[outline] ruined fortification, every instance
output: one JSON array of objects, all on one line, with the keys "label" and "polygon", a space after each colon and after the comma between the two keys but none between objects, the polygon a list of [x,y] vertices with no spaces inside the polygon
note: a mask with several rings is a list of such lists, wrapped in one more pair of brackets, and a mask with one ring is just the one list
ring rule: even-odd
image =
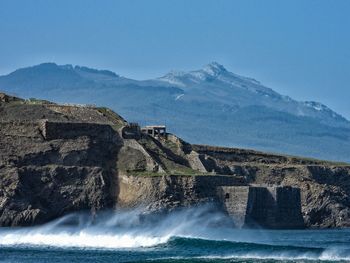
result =
[{"label": "ruined fortification", "polygon": [[233,219],[235,223],[238,227],[255,227],[278,228],[304,228],[304,223],[301,211],[300,189],[295,187],[285,186],[271,186],[267,187],[259,186],[224,186],[220,188],[220,198],[224,205],[224,208]]},{"label": "ruined fortification", "polygon": [[115,139],[115,132],[110,125],[106,124],[92,123],[65,122],[54,122],[46,120],[42,120],[37,123],[41,133],[45,140],[66,139],[70,139],[79,137],[83,136],[87,136],[91,138],[102,138],[107,141],[113,142]]},{"label": "ruined fortification", "polygon": [[73,211],[88,210],[95,214],[98,210],[143,207],[150,211],[163,211],[211,202],[233,219],[234,224],[238,227],[298,228],[305,226],[324,227],[350,226],[350,209],[348,205],[350,198],[350,166],[308,159],[270,154],[247,150],[188,144],[174,135],[154,132],[143,132],[138,125],[128,123],[118,115],[105,108],[59,105],[27,101],[6,97],[0,101],[0,210],[0,226],[17,226],[43,223]]}]

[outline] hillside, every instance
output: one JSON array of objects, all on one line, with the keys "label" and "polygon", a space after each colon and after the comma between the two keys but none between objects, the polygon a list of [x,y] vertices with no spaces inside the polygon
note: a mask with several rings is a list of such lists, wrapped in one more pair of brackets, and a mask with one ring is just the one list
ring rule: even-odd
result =
[{"label": "hillside", "polygon": [[98,211],[106,209],[132,208],[142,206],[146,207],[147,211],[161,211],[213,201],[217,186],[224,185],[256,185],[295,186],[301,188],[301,202],[303,217],[307,227],[341,227],[350,226],[350,165],[343,163],[338,163],[298,157],[272,154],[249,150],[201,145],[192,145],[171,134],[166,137],[155,138],[142,133],[116,113],[106,108],[84,105],[62,105],[40,100],[27,100],[0,94],[0,194],[0,226],[18,226],[40,224],[74,211],[89,210],[94,214]]},{"label": "hillside", "polygon": [[191,143],[218,145],[229,147],[239,147],[339,161],[350,161],[350,122],[343,117],[319,102],[301,102],[279,94],[255,80],[232,73],[217,63],[212,63],[199,70],[187,72],[171,72],[162,77],[152,80],[138,81],[122,77],[110,71],[68,65],[60,66],[53,63],[46,63],[36,66],[17,70],[10,74],[0,77],[0,90],[27,98],[34,97],[68,103],[85,103],[106,106],[121,114],[129,120],[144,125],[149,124],[166,123],[170,131],[177,134]]}]

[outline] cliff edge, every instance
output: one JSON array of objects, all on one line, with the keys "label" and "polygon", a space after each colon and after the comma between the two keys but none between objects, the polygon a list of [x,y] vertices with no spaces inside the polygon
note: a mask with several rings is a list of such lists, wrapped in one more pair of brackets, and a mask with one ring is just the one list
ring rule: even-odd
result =
[{"label": "cliff edge", "polygon": [[301,208],[303,219],[307,227],[350,227],[350,166],[343,163],[337,163],[304,158],[265,153],[249,150],[198,145],[192,145],[171,134],[156,138],[141,132],[137,126],[130,124],[111,110],[90,105],[60,105],[46,101],[34,100],[25,100],[4,94],[0,95],[0,226],[19,226],[40,224],[74,211],[89,210],[93,213],[105,209],[131,208],[143,205],[150,211],[155,211],[193,205],[204,202],[215,202],[218,188],[224,186],[286,186],[299,188],[301,193]]}]

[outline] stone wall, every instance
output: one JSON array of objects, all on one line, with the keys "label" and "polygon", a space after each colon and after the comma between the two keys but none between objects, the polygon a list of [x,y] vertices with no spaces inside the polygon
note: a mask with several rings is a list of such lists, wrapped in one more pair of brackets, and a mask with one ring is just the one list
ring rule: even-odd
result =
[{"label": "stone wall", "polygon": [[218,193],[219,197],[222,202],[223,209],[233,218],[236,227],[240,228],[244,226],[248,204],[249,191],[250,187],[248,186],[233,187],[231,186],[223,186],[218,188]]},{"label": "stone wall", "polygon": [[293,187],[272,187],[250,186],[225,186],[223,187],[219,187],[219,195],[224,208],[233,219],[237,227],[254,227],[277,228],[303,228],[304,224],[301,212],[300,189]]},{"label": "stone wall", "polygon": [[41,136],[39,129],[39,126],[37,122],[16,121],[8,121],[4,122],[0,122],[0,135],[3,136],[14,136],[32,138],[40,138]]},{"label": "stone wall", "polygon": [[82,136],[88,136],[92,138],[102,138],[106,141],[114,142],[116,136],[114,131],[111,126],[106,124],[88,123],[64,122],[52,122],[44,120],[40,122],[40,129],[44,138],[47,140],[62,139],[71,139],[76,138]]},{"label": "stone wall", "polygon": [[288,222],[292,225],[296,224],[296,225],[300,224],[300,225],[304,224],[301,211],[301,198],[300,189],[295,187],[277,187],[276,190],[277,209],[276,222],[275,224],[280,222],[284,225],[288,226]]},{"label": "stone wall", "polygon": [[141,137],[141,130],[139,125],[137,124],[132,123],[127,125],[122,128],[122,137],[125,139],[140,139]]}]

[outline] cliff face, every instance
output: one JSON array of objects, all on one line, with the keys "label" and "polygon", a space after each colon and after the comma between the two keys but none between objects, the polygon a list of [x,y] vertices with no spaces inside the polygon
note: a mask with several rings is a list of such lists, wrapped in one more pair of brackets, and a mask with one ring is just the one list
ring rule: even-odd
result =
[{"label": "cliff face", "polygon": [[198,145],[194,145],[193,149],[198,152],[207,170],[212,170],[246,178],[248,184],[283,185],[296,186],[301,189],[301,201],[304,220],[307,226],[312,227],[346,227],[350,226],[350,166],[346,164],[329,162],[288,156],[282,156],[273,154],[269,154],[248,150],[226,148]]},{"label": "cliff face", "polygon": [[113,206],[115,198],[115,175],[117,173],[116,160],[122,141],[109,125],[100,126],[98,130],[102,135],[93,137],[83,133],[76,137],[72,134],[48,140],[44,139],[37,124],[23,122],[10,125],[2,123],[1,128],[0,145],[1,149],[0,156],[0,225],[6,226],[11,225],[28,225],[42,223],[72,211],[87,209],[98,210]]},{"label": "cliff face", "polygon": [[221,186],[229,186],[261,184],[298,186],[301,190],[301,201],[304,220],[307,226],[326,227],[337,227],[350,226],[350,167],[346,165],[307,159],[269,154],[246,150],[214,147],[199,145],[191,145],[172,135],[158,139],[137,133],[118,115],[108,109],[85,106],[72,106],[59,105],[43,101],[27,101],[7,96],[1,96],[0,104],[0,226],[17,226],[39,224],[73,211],[90,210],[94,213],[102,209],[144,206],[150,211],[176,208],[215,200],[217,188]]},{"label": "cliff face", "polygon": [[213,175],[209,176],[205,175],[194,175],[190,176],[172,175],[164,175],[162,176],[153,176],[149,177],[139,176],[119,176],[118,184],[119,186],[119,192],[117,202],[118,207],[137,207],[141,205],[146,206],[148,210],[152,211],[166,209],[173,209],[182,206],[189,206],[209,202],[218,202],[217,188],[221,186],[232,186],[243,185],[246,183],[240,179],[231,176]]},{"label": "cliff face", "polygon": [[[32,225],[46,222],[69,212],[88,209],[95,211],[113,206],[116,193],[115,181],[117,157],[122,144],[122,140],[109,123],[107,118],[95,110],[76,108],[72,115],[68,110],[74,110],[74,107],[61,107],[62,112],[50,110],[50,105],[34,102],[27,102],[19,100],[10,100],[0,104],[0,226]],[[90,116],[95,121],[99,120],[105,124],[78,123],[77,115],[76,111],[85,111],[84,116]],[[53,122],[43,121],[48,119]]]}]

